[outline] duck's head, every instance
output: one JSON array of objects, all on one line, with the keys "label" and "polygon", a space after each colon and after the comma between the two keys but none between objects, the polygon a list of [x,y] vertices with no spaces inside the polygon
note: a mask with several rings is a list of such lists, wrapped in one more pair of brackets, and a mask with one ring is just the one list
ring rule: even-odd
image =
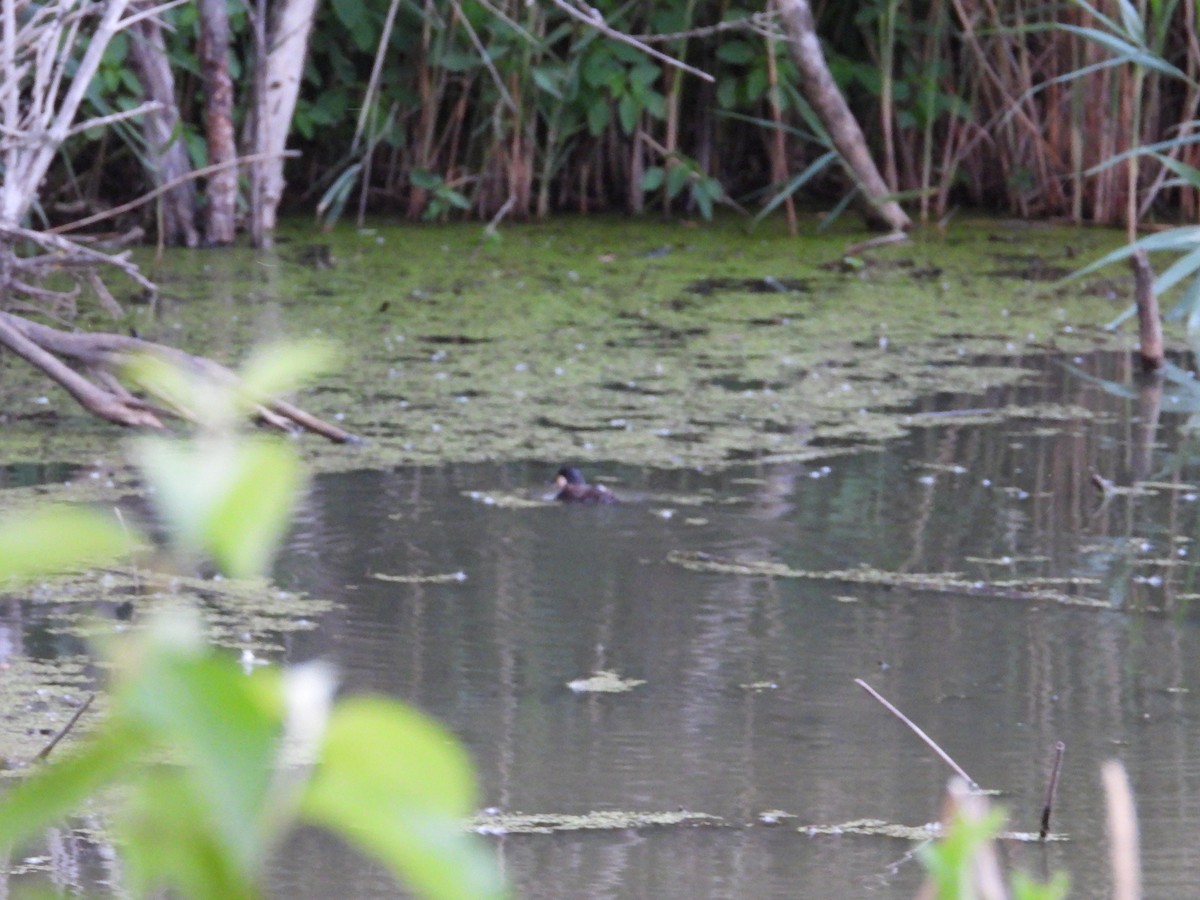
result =
[{"label": "duck's head", "polygon": [[562,488],[567,485],[584,485],[586,482],[580,471],[576,467],[564,466],[558,470],[554,482],[557,487]]}]

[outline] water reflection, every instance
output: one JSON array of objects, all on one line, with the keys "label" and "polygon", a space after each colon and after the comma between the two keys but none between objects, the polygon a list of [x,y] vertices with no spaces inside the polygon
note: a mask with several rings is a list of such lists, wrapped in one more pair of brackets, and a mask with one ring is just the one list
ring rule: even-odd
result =
[{"label": "water reflection", "polygon": [[[352,689],[375,689],[409,700],[447,721],[468,743],[481,770],[487,804],[509,811],[580,813],[596,809],[696,810],[721,816],[737,828],[492,838],[520,897],[911,896],[921,877],[905,843],[861,837],[808,838],[789,827],[755,825],[762,811],[782,808],[804,822],[831,823],[866,817],[916,824],[936,818],[946,769],[851,683],[863,676],[933,734],[981,784],[1001,789],[1015,827],[1036,830],[1049,751],[1057,739],[1068,745],[1056,827],[1073,835],[1071,844],[1013,849],[1034,873],[1069,868],[1077,896],[1096,896],[1105,884],[1098,762],[1113,755],[1127,760],[1142,812],[1148,896],[1185,896],[1200,876],[1200,853],[1189,836],[1200,824],[1195,742],[1200,738],[1200,709],[1193,695],[1200,634],[1188,611],[1195,586],[1196,472],[1189,440],[1159,393],[1138,386],[1123,356],[1081,360],[1085,372],[1129,386],[1120,393],[1069,373],[1055,357],[1032,361],[1029,381],[982,397],[935,397],[913,413],[914,431],[882,452],[834,457],[816,465],[759,463],[711,473],[590,466],[630,500],[607,508],[496,508],[471,499],[471,491],[541,494],[561,461],[366,472],[320,479],[279,575],[286,585],[344,601],[316,633],[297,637],[292,653],[334,657]],[[1043,602],[969,598],[839,583],[702,574],[666,562],[674,550],[696,550],[820,571],[866,565],[901,572],[953,572],[989,582],[1012,580],[1105,600],[1108,610],[1084,610]],[[357,870],[311,836],[288,860],[287,882],[322,897]],[[564,684],[602,668],[647,682],[626,695],[576,696]],[[461,572],[465,582],[400,584],[372,576]],[[997,419],[959,411],[1016,407],[1024,412]],[[352,888],[360,896],[376,894],[377,874]],[[1093,474],[1119,488],[1102,496]]]}]

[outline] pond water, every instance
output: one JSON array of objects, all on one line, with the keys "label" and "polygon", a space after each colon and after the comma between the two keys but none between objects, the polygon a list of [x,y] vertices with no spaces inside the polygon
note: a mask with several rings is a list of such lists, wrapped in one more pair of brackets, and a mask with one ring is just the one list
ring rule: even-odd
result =
[{"label": "pond water", "polygon": [[[1013,830],[1037,830],[1052,745],[1063,740],[1067,757],[1052,825],[1067,841],[1006,846],[1008,856],[1034,875],[1069,871],[1075,897],[1104,896],[1108,884],[1099,763],[1123,759],[1138,797],[1147,897],[1192,897],[1200,880],[1200,631],[1199,598],[1200,456],[1187,420],[1200,406],[1186,377],[1157,388],[1139,383],[1129,354],[1089,351],[1118,341],[1080,323],[1105,321],[1117,311],[1104,284],[1075,297],[1044,294],[994,268],[1013,256],[1071,266],[1111,237],[991,224],[919,240],[862,271],[838,266],[844,235],[798,244],[784,232],[677,229],[664,259],[660,223],[514,227],[501,244],[478,246],[477,227],[335,233],[335,272],[249,254],[182,254],[171,261],[162,305],[133,311],[138,331],[234,361],[265,334],[333,334],[355,350],[355,363],[303,401],[371,440],[358,448],[304,448],[319,471],[278,567],[270,605],[210,586],[198,589],[217,641],[278,663],[332,659],[350,691],[373,690],[411,702],[445,722],[468,745],[479,769],[484,805],[502,814],[689,813],[717,817],[714,824],[486,835],[519,898],[913,897],[923,877],[910,842],[877,836],[812,834],[806,829],[867,818],[914,826],[937,820],[949,769],[853,682],[863,678],[917,722],[1007,809]],[[73,478],[77,496],[112,503],[137,492],[106,427],[88,421],[26,372],[7,364],[3,506],[36,498],[34,485]],[[85,606],[108,628],[141,618],[154,598],[96,597],[94,585],[8,598],[0,609],[0,647],[6,682],[55,683],[77,697],[100,678],[78,621]],[[394,897],[387,875],[322,834],[304,830],[288,843],[270,877],[274,897]],[[121,879],[112,851],[88,823],[54,833],[45,852],[57,887],[90,895]],[[623,498],[615,506],[575,508],[542,501],[562,463],[577,463]],[[26,721],[62,709],[40,699],[1,721],[3,740],[45,741]],[[605,670],[638,683],[625,693],[578,693],[567,685]],[[769,274],[787,290],[750,291]]]},{"label": "pond water", "polygon": [[[1141,817],[1147,897],[1192,897],[1200,880],[1200,690],[1200,618],[1194,613],[1200,470],[1172,398],[1137,389],[1126,356],[1106,353],[1078,361],[1091,376],[1125,385],[1122,395],[1068,371],[1055,355],[1024,359],[1030,378],[986,396],[933,398],[914,411],[912,432],[879,451],[831,457],[820,464],[743,465],[711,473],[590,465],[624,500],[613,507],[518,506],[488,500],[542,497],[559,460],[352,472],[319,478],[278,571],[280,583],[339,601],[316,630],[290,637],[287,658],[327,657],[338,662],[348,687],[401,697],[440,718],[465,740],[479,766],[486,804],[508,814],[686,810],[720,817],[723,825],[488,836],[519,897],[910,897],[923,877],[907,842],[883,837],[810,835],[797,828],[869,818],[914,825],[936,820],[949,770],[853,682],[863,677],[921,725],[982,785],[998,790],[1013,829],[1036,832],[1052,745],[1061,739],[1068,749],[1053,825],[1067,842],[1009,846],[1008,854],[1035,875],[1067,869],[1078,898],[1105,894],[1107,875],[1099,763],[1115,756],[1128,766]],[[386,878],[320,835],[304,833],[291,843],[276,876],[279,896],[392,896]],[[866,566],[902,573],[951,573],[1011,589],[993,596],[825,580],[692,571],[677,564],[678,554],[696,552],[817,572]],[[603,669],[644,682],[625,694],[575,693],[566,684]],[[759,821],[771,809],[796,817],[771,827]],[[380,577],[463,575],[413,584]],[[1119,486],[1105,500],[1093,472]],[[1022,411],[988,420],[983,409]]]}]

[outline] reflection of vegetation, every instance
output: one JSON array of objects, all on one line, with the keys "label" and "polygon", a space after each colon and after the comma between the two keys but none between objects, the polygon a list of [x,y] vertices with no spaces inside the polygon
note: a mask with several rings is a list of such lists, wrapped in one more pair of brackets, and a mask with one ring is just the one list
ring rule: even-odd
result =
[{"label": "reflection of vegetation", "polygon": [[[297,823],[323,825],[377,859],[426,897],[496,897],[502,892],[496,871],[481,848],[470,843],[461,826],[475,804],[474,781],[465,751],[445,730],[421,713],[382,698],[353,698],[333,705],[334,679],[328,668],[316,663],[282,672],[261,669],[245,675],[234,661],[213,653],[202,640],[196,617],[164,615],[147,633],[111,643],[116,679],[104,724],[70,754],[11,790],[0,808],[0,844],[27,839],[110,784],[122,787],[113,826],[120,839],[130,894],[145,897],[163,888],[193,898],[260,897],[265,865],[286,832]],[[213,558],[223,569],[244,576],[263,572],[290,516],[300,472],[296,450],[288,444],[247,439],[235,428],[245,399],[175,371],[160,371],[154,379],[188,401],[202,426],[197,437],[180,445],[157,439],[141,444],[145,474],[180,550]],[[126,553],[134,539],[99,512],[29,514],[0,526],[0,575],[15,579],[97,562]],[[293,348],[262,355],[244,375],[253,401],[295,382],[313,363],[312,354]]]}]

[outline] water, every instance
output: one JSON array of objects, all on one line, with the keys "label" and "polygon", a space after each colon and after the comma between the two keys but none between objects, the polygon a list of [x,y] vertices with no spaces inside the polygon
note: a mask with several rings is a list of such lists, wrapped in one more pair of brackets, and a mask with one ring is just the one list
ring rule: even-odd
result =
[{"label": "water", "polygon": [[[1128,765],[1141,816],[1147,897],[1191,897],[1200,878],[1200,767],[1193,750],[1200,738],[1200,627],[1190,605],[1196,587],[1197,470],[1178,416],[1164,414],[1154,443],[1146,441],[1156,404],[1123,374],[1124,358],[1086,360],[1095,374],[1134,386],[1123,398],[1068,374],[1054,358],[1034,360],[1032,381],[983,398],[935,397],[922,409],[924,425],[882,452],[835,457],[818,464],[746,465],[711,473],[588,466],[626,499],[619,506],[508,508],[481,503],[478,493],[539,497],[561,460],[362,472],[320,478],[278,572],[283,584],[342,601],[315,632],[293,638],[291,657],[335,659],[349,688],[402,697],[443,720],[468,744],[480,770],[485,805],[509,812],[684,809],[720,816],[727,826],[488,837],[520,897],[910,897],[923,877],[908,843],[874,836],[808,836],[796,827],[871,818],[916,825],[936,819],[949,770],[852,681],[865,678],[939,741],[980,784],[999,790],[1014,829],[1036,831],[1052,745],[1062,739],[1068,748],[1053,826],[1071,841],[1047,846],[1011,846],[1010,855],[1035,876],[1066,868],[1076,897],[1101,896],[1108,885],[1099,763],[1117,757]],[[1106,609],[805,580],[697,573],[668,561],[673,551],[698,551],[819,571],[865,565],[901,572],[956,572],[977,580],[1087,578],[1060,590],[1109,602]],[[321,835],[305,832],[292,842],[279,869],[277,888],[285,896],[392,896],[388,880]],[[565,684],[603,668],[647,682],[624,695],[577,695]],[[1138,477],[1162,483],[1153,494],[1100,496],[1092,471],[1125,487]],[[949,410],[1025,407],[1029,414],[977,425]],[[398,585],[371,576],[461,573],[465,581]],[[766,810],[784,810],[797,818],[770,828],[757,818]]]},{"label": "water", "polygon": [[[1099,764],[1110,757],[1125,760],[1139,802],[1147,897],[1191,897],[1200,878],[1200,761],[1200,619],[1194,611],[1200,471],[1179,401],[1138,388],[1125,357],[1103,354],[1080,363],[1098,381],[1071,375],[1050,355],[1023,361],[1033,374],[1024,384],[977,396],[934,396],[912,414],[913,431],[878,452],[847,453],[809,464],[752,462],[708,472],[589,463],[586,474],[605,479],[625,502],[611,507],[489,505],[485,497],[539,499],[562,459],[355,472],[318,477],[276,572],[281,586],[337,601],[315,630],[283,635],[275,662],[325,658],[337,663],[348,691],[377,691],[412,703],[443,720],[469,747],[480,771],[483,805],[507,812],[580,814],[595,810],[690,811],[719,816],[724,825],[487,837],[520,898],[913,897],[923,878],[911,844],[883,837],[808,835],[799,826],[872,818],[916,826],[937,819],[949,769],[853,683],[864,678],[924,728],[982,785],[998,790],[1014,830],[1037,830],[1052,744],[1068,747],[1053,825],[1069,842],[1007,847],[1007,856],[1037,877],[1065,868],[1077,897],[1104,896],[1108,883]],[[1105,602],[1105,608],[818,580],[691,572],[669,559],[680,552],[776,563],[814,572],[871,566],[894,573],[953,573],[991,585],[1011,579]],[[306,829],[289,840],[271,874],[272,895],[292,898],[396,896],[389,877],[326,835]],[[120,879],[105,849],[66,831],[56,838],[78,890]],[[624,695],[576,694],[566,684],[604,668],[646,682]],[[1152,491],[1101,496],[1092,473],[1123,487],[1149,480]],[[436,583],[395,583],[374,576],[458,574],[466,578]],[[19,623],[31,635],[40,629],[35,605]],[[759,816],[774,809],[795,817],[770,827]],[[1001,409],[1000,418],[962,411]]]}]

